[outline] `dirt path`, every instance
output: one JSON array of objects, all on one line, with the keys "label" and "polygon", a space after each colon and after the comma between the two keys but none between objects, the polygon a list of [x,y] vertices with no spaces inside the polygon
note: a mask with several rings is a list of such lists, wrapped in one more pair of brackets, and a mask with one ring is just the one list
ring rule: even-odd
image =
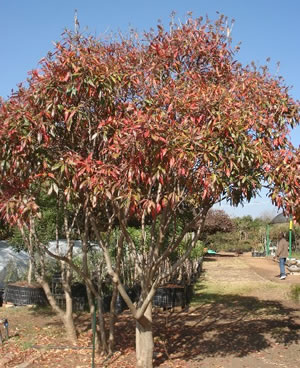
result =
[{"label": "dirt path", "polygon": [[300,285],[300,275],[292,275],[286,268],[287,276],[286,280],[280,280],[279,275],[279,265],[270,258],[263,258],[251,257],[250,253],[239,257],[234,257],[227,254],[221,255],[217,257],[206,257],[205,267],[206,273],[205,281],[213,281],[217,284],[223,285],[224,288],[228,283],[237,290],[246,287],[248,290],[253,289],[254,293],[250,295],[256,295],[262,299],[273,298],[277,300],[286,301],[290,299],[289,294],[292,285]]},{"label": "dirt path", "polygon": [[[202,280],[197,291],[197,303],[204,303],[201,308],[206,318],[200,322],[204,331],[201,345],[207,343],[210,347],[203,350],[199,346],[199,367],[231,367],[235,368],[246,367],[264,368],[271,367],[295,367],[300,365],[300,305],[290,301],[290,291],[291,285],[300,284],[300,276],[290,275],[283,281],[277,277],[279,269],[278,264],[269,259],[251,257],[247,255],[239,257],[211,257],[206,259]],[[206,327],[210,320],[212,325]]]}]

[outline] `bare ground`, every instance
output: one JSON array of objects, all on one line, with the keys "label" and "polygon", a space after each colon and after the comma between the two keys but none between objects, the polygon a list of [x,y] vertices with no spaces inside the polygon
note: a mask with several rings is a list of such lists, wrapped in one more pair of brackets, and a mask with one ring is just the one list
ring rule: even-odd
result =
[{"label": "bare ground", "polygon": [[[231,367],[236,368],[248,367],[261,368],[278,367],[287,368],[300,366],[300,305],[290,299],[291,285],[300,284],[300,276],[290,274],[284,282],[278,278],[279,269],[278,264],[269,259],[252,257],[245,255],[238,257],[225,255],[217,257],[207,257],[204,263],[204,271],[197,285],[194,301],[188,311],[177,310],[164,312],[156,309],[154,317],[155,353],[154,366],[162,368],[180,367],[185,368]],[[76,346],[71,346],[64,338],[61,324],[49,310],[33,309],[25,307],[9,308],[0,308],[0,318],[9,318],[11,338],[0,347],[0,367],[37,368],[43,367],[56,368],[80,368],[91,367],[91,338],[89,317],[85,314],[77,315],[76,320],[79,336],[79,340]],[[134,323],[126,311],[118,319],[116,352],[112,358],[105,362],[101,356],[96,357],[95,367],[128,368],[135,366],[134,347]]]},{"label": "bare ground", "polygon": [[[300,305],[292,301],[290,297],[291,286],[296,284],[300,285],[300,275],[288,275],[287,280],[280,280],[278,276],[279,272],[278,264],[269,259],[252,257],[248,255],[240,257],[216,257],[207,259],[204,268],[203,282],[199,284],[197,303],[203,301],[202,309],[209,311],[201,325],[201,331],[205,330],[201,345],[206,343],[211,346],[199,354],[199,367],[284,367],[298,366],[300,361]],[[213,324],[206,331],[205,326],[211,318]]]}]

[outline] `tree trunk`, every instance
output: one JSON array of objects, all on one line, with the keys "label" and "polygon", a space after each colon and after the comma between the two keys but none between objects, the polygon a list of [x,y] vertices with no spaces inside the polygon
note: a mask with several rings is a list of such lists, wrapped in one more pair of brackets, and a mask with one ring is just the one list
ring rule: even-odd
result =
[{"label": "tree trunk", "polygon": [[[115,332],[116,310],[116,302],[118,293],[117,284],[113,283],[113,290],[111,302],[110,307],[109,331],[109,353],[112,354],[114,350],[115,338]],[[119,236],[118,243],[116,260],[115,273],[116,271],[119,275],[120,274],[121,268],[121,262],[123,253],[123,249],[122,247],[124,239],[124,235],[121,233],[120,238]]]},{"label": "tree trunk", "polygon": [[[33,269],[34,260],[33,257],[34,257],[33,250],[33,237],[34,225],[34,221],[31,217],[30,219],[29,236],[27,245],[27,249],[29,254],[29,267],[27,277],[28,284],[30,285],[32,281]],[[25,237],[25,232],[20,231],[22,232],[23,240]]]},{"label": "tree trunk", "polygon": [[98,320],[100,332],[101,344],[103,353],[106,355],[108,354],[108,348],[107,343],[106,332],[104,316],[102,306],[102,299],[100,295],[98,297],[97,295],[98,311]]},{"label": "tree trunk", "polygon": [[77,335],[72,314],[68,313],[65,313],[63,320],[64,325],[65,327],[68,340],[72,342],[76,342],[77,340]]},{"label": "tree trunk", "polygon": [[136,352],[137,368],[153,368],[153,351],[154,345],[153,341],[152,320],[152,303],[149,303],[145,313],[145,317],[151,322],[150,326],[146,327],[142,326],[137,320],[136,325]]},{"label": "tree trunk", "polygon": [[114,284],[113,289],[112,297],[110,305],[110,309],[109,328],[109,353],[112,354],[114,350],[115,338],[115,330],[116,310],[116,303],[118,291],[116,284]]},{"label": "tree trunk", "polygon": [[33,263],[31,257],[29,259],[29,266],[28,270],[27,279],[29,286],[32,282],[33,268]]},{"label": "tree trunk", "polygon": [[48,300],[50,304],[50,305],[54,311],[59,317],[63,323],[66,330],[67,337],[69,341],[74,342],[77,340],[77,336],[73,318],[72,313],[70,313],[70,305],[68,308],[68,304],[73,301],[71,299],[66,301],[66,309],[69,310],[69,313],[65,312],[60,308],[58,306],[51,292],[48,282],[45,281],[38,277],[37,276],[38,281],[43,288],[43,289]]},{"label": "tree trunk", "polygon": [[64,317],[64,323],[66,330],[68,338],[70,341],[75,342],[77,339],[77,335],[73,317],[73,303],[71,293],[68,289],[68,291],[65,290],[66,308],[66,309]]},{"label": "tree trunk", "polygon": [[[87,238],[88,230],[88,225],[86,217],[85,219],[85,230],[81,236],[82,244],[82,268],[85,275],[90,278],[90,275],[88,263],[88,242]],[[94,297],[91,290],[89,286],[85,282],[89,307],[91,322],[91,326],[93,325],[93,321],[95,310],[95,309]],[[95,347],[97,352],[100,352],[101,348],[101,340],[99,332],[97,328],[96,334]]]}]

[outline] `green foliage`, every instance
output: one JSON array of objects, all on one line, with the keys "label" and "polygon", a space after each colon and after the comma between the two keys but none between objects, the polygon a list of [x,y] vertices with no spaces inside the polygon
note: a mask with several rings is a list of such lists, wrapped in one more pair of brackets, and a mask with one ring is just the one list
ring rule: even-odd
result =
[{"label": "green foliage", "polygon": [[[178,247],[169,256],[169,260],[173,263],[178,259],[186,252],[188,243],[193,234],[189,232],[185,237]],[[176,231],[171,224],[165,233],[164,240],[162,250],[164,250],[169,246],[175,231],[179,234],[182,230],[183,224],[178,224]],[[142,246],[142,229],[132,227],[127,229],[136,246],[136,249],[139,250]],[[195,246],[192,250],[189,259],[193,260],[197,259],[203,255],[203,250],[204,246],[202,241],[198,241]],[[148,243],[148,247],[150,247],[150,243],[151,225],[145,227],[146,239]],[[158,231],[154,231],[154,237],[157,238]]]},{"label": "green foliage", "polygon": [[253,219],[252,216],[248,215],[249,216],[238,217],[233,219],[233,221],[236,227],[240,230],[248,230],[246,231],[262,228],[260,227],[266,226],[267,223],[268,222],[260,218],[257,218]]},{"label": "green foliage", "polygon": [[[284,223],[280,224],[275,224],[270,226],[270,237],[271,245],[276,246],[279,239],[281,233],[285,233],[285,237],[288,242],[289,240],[289,224],[287,223]],[[292,257],[298,258],[300,254],[300,229],[299,225],[294,225],[293,228],[291,235],[292,245]]]},{"label": "green foliage", "polygon": [[11,234],[11,230],[7,224],[1,219],[0,220],[0,240],[6,240]]},{"label": "green foliage", "polygon": [[[226,251],[241,251],[245,252],[253,250],[263,251],[266,235],[266,227],[270,221],[259,218],[254,219],[250,216],[245,216],[243,217],[239,217],[232,219],[235,228],[229,233],[216,232],[208,235],[205,240],[205,244],[214,250],[219,251],[221,250]],[[270,226],[270,237],[271,245],[276,246],[279,235],[282,232],[286,232],[288,241],[288,233],[289,225],[287,224],[278,224]],[[296,257],[300,250],[300,226],[294,226],[292,234],[292,243],[293,257]]]},{"label": "green foliage", "polygon": [[[127,230],[130,235],[130,236],[134,243],[137,250],[138,252],[141,248],[142,250],[142,241],[143,243],[142,235],[142,231],[140,228],[130,227]],[[149,241],[151,228],[148,224],[145,228],[146,237],[146,241],[145,248],[148,249],[147,245],[147,243],[149,247]]]},{"label": "green foliage", "polygon": [[[57,208],[55,196],[47,196],[45,192],[41,192],[37,201],[40,208],[40,217],[35,217],[35,226],[36,234],[41,242],[45,244],[56,239],[56,227],[58,230],[58,234],[59,238],[64,238],[64,234],[63,219],[62,210]],[[16,251],[26,250],[23,238],[19,229],[15,225],[11,231],[11,235],[9,238],[9,242],[13,247]],[[25,233],[28,233],[27,229],[24,227]]]},{"label": "green foliage", "polygon": [[292,251],[292,258],[295,258],[300,260],[300,248],[299,250],[297,249],[296,251]]},{"label": "green foliage", "polygon": [[233,219],[234,226],[234,230],[229,233],[225,233],[217,232],[213,234],[208,235],[206,239],[206,245],[212,249],[216,251],[239,251],[248,252],[253,249],[262,250],[264,242],[265,236],[266,226],[266,222],[261,219],[254,219],[250,216],[245,216]]},{"label": "green foliage", "polygon": [[195,260],[196,260],[203,256],[204,254],[204,245],[202,241],[197,241],[196,245],[193,249],[190,256],[190,259]]},{"label": "green foliage", "polygon": [[224,233],[218,232],[214,234],[209,235],[206,240],[206,245],[211,249],[217,251],[222,251],[233,252],[240,251],[247,252],[252,249],[253,245],[250,240],[241,240],[237,231],[234,231],[230,233]]},{"label": "green foliage", "polygon": [[[26,277],[26,270],[27,269],[18,267],[16,263],[12,260],[9,260],[9,261],[6,266],[5,269],[4,277],[2,281],[5,283],[9,283],[8,282],[12,283],[17,281],[24,280]],[[1,275],[0,273],[0,277],[1,279]]]},{"label": "green foliage", "polygon": [[[26,252],[26,246],[24,242],[24,240],[20,231],[17,227],[14,227],[13,226],[11,235],[9,239],[9,243],[15,251],[20,252],[18,251],[25,250]],[[25,232],[27,233],[26,229]]]}]

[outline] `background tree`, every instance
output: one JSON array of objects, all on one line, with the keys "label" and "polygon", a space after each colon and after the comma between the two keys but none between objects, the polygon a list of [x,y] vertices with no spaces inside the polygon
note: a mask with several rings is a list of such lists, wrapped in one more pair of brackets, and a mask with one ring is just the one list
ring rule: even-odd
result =
[{"label": "background tree", "polygon": [[211,248],[217,251],[248,252],[255,249],[260,249],[261,250],[264,246],[266,235],[266,226],[268,222],[262,220],[258,218],[254,219],[250,216],[244,216],[231,219],[232,225],[231,229],[227,232],[217,231],[209,233],[206,239],[207,245]]},{"label": "background tree", "polygon": [[[289,129],[299,122],[299,105],[291,99],[281,79],[271,77],[266,68],[244,67],[234,59],[235,52],[231,47],[226,31],[227,21],[222,15],[215,23],[189,18],[185,25],[173,25],[169,33],[162,27],[143,35],[143,42],[136,38],[127,40],[104,42],[78,36],[67,37],[41,62],[41,71],[33,71],[26,89],[22,88],[1,106],[0,150],[1,172],[1,211],[8,220],[15,221],[28,210],[28,206],[11,206],[17,202],[20,194],[30,197],[30,214],[40,213],[35,199],[36,181],[47,190],[61,193],[76,211],[83,209],[105,258],[108,272],[136,320],[136,337],[137,363],[138,367],[151,367],[153,351],[152,320],[152,299],[157,287],[178,269],[189,256],[199,240],[207,213],[215,203],[225,198],[235,206],[254,197],[265,181],[273,201],[286,212],[295,211],[295,197],[299,192],[297,153],[288,139]],[[117,223],[120,235],[115,241],[116,254],[121,254],[126,243],[135,259],[137,275],[142,294],[136,307],[125,290],[118,265],[113,263],[110,251],[112,236]],[[127,226],[133,214],[141,230],[141,240],[137,245]],[[164,266],[170,255],[180,247],[186,241],[184,251],[166,271]],[[195,208],[195,216],[182,225],[182,204]],[[289,176],[284,187],[279,180],[278,170]],[[185,237],[194,230],[193,236]]]},{"label": "background tree", "polygon": [[204,225],[203,233],[206,234],[212,234],[218,232],[230,232],[234,230],[235,225],[229,215],[224,212],[226,211],[220,210],[210,209],[212,210],[208,211],[206,219]]}]

